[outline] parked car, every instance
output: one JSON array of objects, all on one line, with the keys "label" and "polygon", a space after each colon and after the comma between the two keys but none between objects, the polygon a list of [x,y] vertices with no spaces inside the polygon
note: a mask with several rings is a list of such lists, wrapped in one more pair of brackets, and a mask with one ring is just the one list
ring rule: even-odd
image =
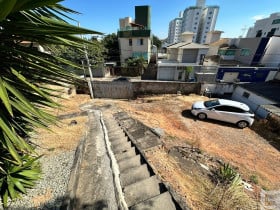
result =
[{"label": "parked car", "polygon": [[208,118],[231,123],[235,124],[240,128],[244,128],[253,124],[254,120],[254,113],[251,112],[249,107],[246,104],[239,102],[231,100],[223,99],[212,99],[214,100],[202,101],[198,101],[194,103],[193,102],[191,113],[195,116],[199,118],[201,120],[207,119]]},{"label": "parked car", "polygon": [[113,80],[114,82],[117,81],[126,82],[130,82],[130,78],[126,77],[119,77]]}]

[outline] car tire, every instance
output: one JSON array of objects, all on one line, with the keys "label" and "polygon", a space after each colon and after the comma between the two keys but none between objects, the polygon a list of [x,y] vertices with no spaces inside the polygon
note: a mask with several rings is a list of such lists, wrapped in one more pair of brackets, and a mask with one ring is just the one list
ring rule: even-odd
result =
[{"label": "car tire", "polygon": [[197,117],[199,118],[197,119],[204,120],[207,118],[207,115],[204,113],[198,113]]},{"label": "car tire", "polygon": [[237,127],[241,129],[248,127],[249,123],[245,121],[240,121],[238,122],[237,123]]}]

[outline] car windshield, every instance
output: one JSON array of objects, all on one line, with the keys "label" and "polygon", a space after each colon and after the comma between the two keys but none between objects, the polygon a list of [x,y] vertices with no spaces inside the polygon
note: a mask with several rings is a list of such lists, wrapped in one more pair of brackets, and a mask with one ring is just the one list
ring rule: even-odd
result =
[{"label": "car windshield", "polygon": [[204,104],[205,107],[211,107],[215,106],[220,105],[219,101],[217,100],[211,100],[209,101],[205,101]]}]

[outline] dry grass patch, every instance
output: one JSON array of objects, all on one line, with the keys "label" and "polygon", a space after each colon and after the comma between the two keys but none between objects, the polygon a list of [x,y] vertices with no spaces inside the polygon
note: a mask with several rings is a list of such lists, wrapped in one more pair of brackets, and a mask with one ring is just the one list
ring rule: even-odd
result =
[{"label": "dry grass patch", "polygon": [[49,127],[50,131],[49,130],[41,129],[37,129],[37,136],[35,140],[36,144],[42,149],[43,154],[48,155],[53,154],[51,155],[56,154],[63,151],[75,150],[79,142],[85,133],[85,127],[87,120],[87,116],[82,116],[84,117],[77,117],[73,119],[78,123],[74,125],[70,125],[73,118],[69,119],[63,120],[56,125],[52,125]]},{"label": "dry grass patch", "polygon": [[[87,116],[81,116],[72,118],[59,121],[56,125],[49,125],[48,130],[40,128],[36,129],[36,134],[32,141],[40,147],[40,153],[47,155],[51,155],[59,153],[64,151],[75,150],[79,142],[85,133],[86,124],[87,120]],[[61,104],[61,108],[57,109],[49,110],[52,114],[56,116],[69,114],[74,113],[81,112],[80,105],[87,103],[91,100],[89,95],[74,95],[70,97],[62,99],[56,99],[56,102]],[[75,123],[71,123],[74,119]]]}]

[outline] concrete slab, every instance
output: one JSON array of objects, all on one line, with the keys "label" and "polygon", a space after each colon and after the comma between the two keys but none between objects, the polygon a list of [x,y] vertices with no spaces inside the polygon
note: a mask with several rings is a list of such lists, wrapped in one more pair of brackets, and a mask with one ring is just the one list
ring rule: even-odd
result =
[{"label": "concrete slab", "polygon": [[146,179],[133,184],[126,186],[123,191],[124,193],[125,199],[128,206],[128,207],[133,206],[148,199],[152,198],[160,194],[161,194],[161,184],[157,178],[155,177],[157,176],[153,176]]},{"label": "concrete slab", "polygon": [[113,145],[111,146],[112,150],[115,154],[117,154],[128,149],[132,147],[131,142],[127,141],[125,142],[123,142],[119,144],[115,145]]},{"label": "concrete slab", "polygon": [[130,210],[146,210],[150,209],[155,210],[175,210],[177,209],[175,205],[169,192],[166,192],[150,199],[144,201],[131,207]]},{"label": "concrete slab", "polygon": [[110,138],[110,140],[111,146],[114,147],[120,144],[128,142],[128,138],[126,137],[120,137],[122,138],[115,139],[114,138],[112,142]]},{"label": "concrete slab", "polygon": [[104,131],[99,120],[101,116],[100,111],[92,111],[94,112],[89,112],[88,133],[86,137],[83,150],[80,155],[79,163],[77,163],[77,167],[72,171],[73,175],[70,176],[76,178],[69,181],[68,187],[73,187],[68,189],[67,198],[64,208],[68,210],[81,209],[118,209],[118,202],[116,199],[115,190],[111,167],[111,163],[107,153],[104,138]]},{"label": "concrete slab", "polygon": [[115,129],[111,129],[106,127],[108,132],[108,135],[109,137],[113,135],[117,135],[124,134],[125,136],[125,134],[121,128],[122,127],[119,127]]},{"label": "concrete slab", "polygon": [[115,154],[115,157],[118,162],[123,161],[121,160],[127,159],[131,157],[136,156],[136,152],[135,147],[132,147],[128,149],[121,152],[117,154]]},{"label": "concrete slab", "polygon": [[141,165],[141,156],[139,155],[138,155],[128,158],[122,160],[118,162],[119,166],[120,173],[121,172],[122,172],[127,169],[130,168],[136,167]]},{"label": "concrete slab", "polygon": [[146,179],[150,177],[151,175],[150,171],[148,169],[147,164],[143,164],[143,165],[136,167],[128,169],[124,171],[120,174],[120,179],[122,187],[128,186],[129,185],[140,181]]},{"label": "concrete slab", "polygon": [[140,138],[132,139],[133,142],[139,150],[143,150],[143,151],[148,149],[151,148],[162,145],[162,143],[160,139],[156,135],[151,132],[151,133],[146,134],[144,137]]}]

